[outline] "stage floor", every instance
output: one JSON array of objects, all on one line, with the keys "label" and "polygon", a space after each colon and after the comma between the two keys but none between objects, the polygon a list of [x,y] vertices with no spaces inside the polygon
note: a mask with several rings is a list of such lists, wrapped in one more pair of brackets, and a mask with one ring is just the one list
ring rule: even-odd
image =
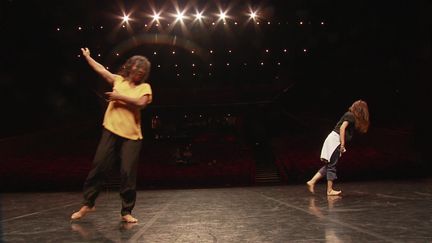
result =
[{"label": "stage floor", "polygon": [[68,219],[72,212],[80,207],[81,192],[45,192],[9,193],[1,194],[0,241],[7,242],[240,242],[432,242],[432,179],[418,179],[420,180],[343,182],[337,184],[336,188],[343,190],[343,197],[325,197],[325,183],[318,184],[315,196],[308,193],[304,185],[187,189],[143,190],[138,192],[137,204],[133,213],[140,221],[136,224],[121,223],[119,215],[120,201],[117,191],[105,191],[101,193],[96,206],[97,210],[80,221],[72,222]]}]

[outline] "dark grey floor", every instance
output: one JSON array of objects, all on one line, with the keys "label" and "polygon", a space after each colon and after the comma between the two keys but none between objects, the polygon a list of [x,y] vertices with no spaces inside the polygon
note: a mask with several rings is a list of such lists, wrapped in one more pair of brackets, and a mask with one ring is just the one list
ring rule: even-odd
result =
[{"label": "dark grey floor", "polygon": [[31,193],[9,193],[1,195],[0,240],[6,242],[432,242],[432,179],[404,181],[360,182],[340,183],[336,185],[345,192],[342,197],[325,197],[325,183],[317,185],[317,195],[311,196],[303,185],[293,185],[257,187],[201,189],[156,190],[139,191],[134,215],[140,219],[139,224],[125,224],[120,222],[119,217],[120,200],[117,192],[103,192],[97,202],[97,211],[77,222],[69,222],[70,214],[80,206],[81,192]]}]

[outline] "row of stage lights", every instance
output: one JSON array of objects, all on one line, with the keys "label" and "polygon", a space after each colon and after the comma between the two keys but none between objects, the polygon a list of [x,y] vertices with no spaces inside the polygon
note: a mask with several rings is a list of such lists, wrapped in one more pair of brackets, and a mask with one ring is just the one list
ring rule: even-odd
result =
[{"label": "row of stage lights", "polygon": [[[191,15],[186,14],[186,10],[181,10],[177,9],[175,13],[169,13],[165,15],[162,14],[162,11],[157,11],[153,10],[153,14],[145,15],[152,19],[152,23],[160,23],[161,20],[165,20],[169,18],[173,19],[174,24],[179,22],[182,23],[187,20],[191,20],[194,22],[202,22],[206,20],[209,20],[211,15],[205,15],[204,11],[195,10],[195,14],[189,14]],[[219,10],[219,13],[214,14],[211,16],[216,16],[217,18],[216,22],[220,22],[226,23],[227,19],[235,19],[228,14],[228,10]],[[258,13],[258,11],[250,9],[247,14],[249,21],[257,21],[262,17]],[[122,19],[125,24],[130,22],[135,20],[129,16],[132,14],[125,14],[124,12]]]},{"label": "row of stage lights", "polygon": [[[152,14],[144,14],[144,17],[149,18],[150,22],[145,23],[143,27],[149,28],[153,26],[159,27],[163,27],[162,21],[167,22],[166,25],[168,27],[173,26],[179,23],[180,25],[184,26],[186,21],[190,21],[193,25],[197,23],[201,25],[206,23],[210,25],[215,26],[221,23],[225,25],[229,23],[230,20],[234,25],[238,25],[239,23],[236,19],[241,19],[241,17],[237,17],[237,18],[232,15],[228,14],[228,10],[219,10],[219,13],[215,13],[206,15],[203,11],[196,10],[194,14],[187,14],[185,9],[184,11],[176,10],[176,13],[169,13],[163,14],[162,11],[155,11],[154,9]],[[271,21],[267,20],[256,10],[249,9],[249,12],[242,14],[247,17],[247,23],[251,22],[257,25],[263,24],[270,25],[273,23]],[[131,14],[123,13],[123,16],[116,17],[121,20],[121,27],[126,28],[133,22],[139,23],[144,22],[137,18],[131,17]],[[309,20],[308,22],[300,20],[295,23],[301,26],[308,24],[312,24]],[[76,28],[81,31],[85,29],[81,25]],[[325,21],[320,21],[320,25],[325,25]],[[277,22],[276,25],[281,25],[283,22]],[[57,31],[61,31],[61,27],[57,27]],[[98,27],[102,29],[104,28],[102,25]],[[289,22],[284,22],[287,24]]]},{"label": "row of stage lights", "polygon": [[[223,65],[226,69],[227,70],[233,70],[240,71],[244,69],[246,71],[245,67],[246,68],[250,66],[251,67],[263,67],[267,65],[270,65],[276,67],[281,67],[283,63],[279,62],[267,63],[262,62],[256,63],[251,63],[245,62],[239,65],[235,66],[228,62]],[[213,76],[214,73],[210,70],[214,70],[215,67],[211,62],[208,66],[210,72],[206,73],[208,74],[204,74],[200,71],[198,66],[194,64],[191,65],[193,71],[189,74],[193,77],[196,77]],[[182,75],[182,74],[178,72],[181,67],[177,64],[173,65],[175,72],[172,73],[178,78],[179,78],[183,76],[187,77],[189,75]],[[162,68],[162,64],[158,64],[155,66],[156,70]],[[279,77],[275,75],[274,79],[279,79]],[[108,67],[104,67],[108,70],[110,70],[110,68]],[[256,70],[259,71],[259,69]],[[240,68],[242,69],[237,69]]]},{"label": "row of stage lights", "polygon": [[[153,26],[158,27],[163,27],[163,23],[151,21],[152,22],[144,24],[144,28],[149,28]],[[256,25],[260,25],[262,24],[266,25],[270,25],[273,23],[270,21],[262,22],[258,21],[254,21],[255,26]],[[122,21],[121,25],[121,29],[122,28],[126,29],[127,28],[129,24],[129,20],[127,21]],[[300,26],[301,26],[309,24],[309,25],[313,23],[311,22],[299,21],[296,23]],[[83,26],[79,26],[75,28],[79,31],[83,31],[85,29]],[[211,22],[211,26],[215,26],[221,21],[217,22],[214,22],[215,21]],[[177,23],[172,24],[168,23],[167,22],[166,27],[171,27],[171,26],[176,24]],[[236,20],[232,23],[236,26],[240,24]],[[102,30],[104,28],[103,24],[96,28],[98,28]],[[61,31],[62,29],[61,27],[57,27],[55,31]],[[321,20],[320,25],[323,26],[325,25],[325,22]],[[281,25],[284,23],[278,22],[277,21],[277,25]],[[223,21],[223,25],[229,24],[225,21],[224,23]],[[289,24],[287,21],[285,24]]]},{"label": "row of stage lights", "polygon": [[[243,68],[252,67],[263,67],[267,65],[274,65],[279,68],[283,64],[279,61],[269,62],[259,61],[255,63],[247,62],[242,62],[239,66]],[[175,63],[175,64],[168,65],[164,65],[165,66],[170,66],[177,70],[183,66],[185,67],[188,66],[193,69],[199,70],[197,69],[201,68],[197,64],[193,63],[187,65],[185,64],[179,64]],[[229,69],[233,67],[232,63],[230,62],[226,62],[221,66],[225,66],[226,69]],[[216,65],[213,63],[208,63],[208,65],[204,65],[210,69],[214,69]],[[156,64],[155,68],[161,69],[163,65],[159,64]],[[287,49],[283,49],[281,53],[285,54],[289,51]],[[271,53],[270,52],[270,49],[266,49],[263,51],[267,54]],[[307,54],[308,50],[309,49],[303,48],[303,53]],[[154,56],[158,55],[158,51],[154,51],[153,54]],[[215,54],[213,50],[209,50],[210,55],[211,54]],[[171,51],[172,55],[176,55],[176,51]],[[227,53],[232,54],[232,50],[227,50]],[[102,57],[102,56],[99,52],[96,56],[98,57]],[[120,56],[120,54],[115,52],[115,56]],[[81,59],[81,54],[78,54],[77,57]],[[175,75],[180,78],[180,76],[179,72]],[[196,52],[192,49],[191,54],[193,54]],[[213,73],[209,72],[209,76],[213,75],[211,74]],[[196,72],[191,75],[196,76]],[[105,68],[109,69],[109,66]]]},{"label": "row of stage lights", "polygon": [[[209,54],[213,54],[217,53],[215,51],[210,49],[208,52]],[[264,53],[269,54],[271,52],[270,49],[266,49],[265,48]],[[227,52],[225,53],[231,54],[234,52],[230,49],[229,49],[225,51]],[[286,48],[281,50],[282,53],[286,53],[289,51]],[[176,55],[178,53],[174,50],[170,52],[172,55]],[[153,56],[159,55],[157,51],[153,51]],[[195,54],[196,52],[195,50],[191,50],[190,52],[191,54]],[[304,53],[308,52],[308,51],[305,47],[303,50]],[[117,57],[121,55],[118,53],[113,54]],[[96,55],[99,57],[103,56],[99,53]],[[81,58],[81,54],[78,54],[77,57],[80,58]]]}]

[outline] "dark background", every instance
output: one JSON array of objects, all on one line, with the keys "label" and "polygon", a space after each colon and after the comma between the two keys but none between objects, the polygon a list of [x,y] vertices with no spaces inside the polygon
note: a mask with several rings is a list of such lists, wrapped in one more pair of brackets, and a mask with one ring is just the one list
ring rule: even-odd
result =
[{"label": "dark background", "polygon": [[[0,23],[0,91],[1,113],[0,134],[3,144],[18,146],[28,143],[28,135],[56,128],[65,128],[84,123],[99,124],[106,104],[99,96],[109,88],[88,66],[80,54],[80,47],[89,47],[94,58],[114,72],[123,61],[135,54],[146,55],[152,63],[150,79],[154,94],[154,102],[143,114],[144,129],[151,133],[150,122],[152,116],[161,114],[171,120],[180,116],[205,114],[210,117],[231,113],[246,122],[241,125],[242,134],[249,142],[266,141],[278,136],[303,137],[316,126],[324,129],[313,138],[319,143],[353,101],[363,99],[369,103],[373,136],[360,139],[360,144],[373,144],[374,135],[381,138],[380,142],[397,148],[399,141],[383,138],[378,131],[404,135],[410,147],[402,147],[413,153],[411,158],[422,165],[428,166],[427,152],[430,147],[431,80],[432,6],[431,1],[325,1],[321,0],[275,1],[175,1],[181,8],[188,7],[188,15],[197,7],[206,10],[204,14],[211,17],[201,25],[185,19],[185,27],[172,24],[173,18],[166,14],[175,12],[172,1],[28,1],[10,0],[1,2]],[[229,10],[226,24],[219,22],[212,26],[218,6]],[[249,6],[259,10],[259,24],[249,21],[245,14]],[[152,7],[163,10],[160,26],[155,26],[150,17]],[[130,23],[122,23],[123,11],[132,15]],[[39,140],[39,146],[50,148],[50,143]]]}]

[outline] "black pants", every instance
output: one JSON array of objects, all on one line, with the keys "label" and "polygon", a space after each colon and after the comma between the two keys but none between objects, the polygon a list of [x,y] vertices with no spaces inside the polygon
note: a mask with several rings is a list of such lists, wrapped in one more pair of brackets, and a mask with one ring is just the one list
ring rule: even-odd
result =
[{"label": "black pants", "polygon": [[95,201],[102,188],[103,183],[108,172],[113,167],[114,163],[120,159],[120,173],[121,177],[120,190],[120,194],[122,201],[121,215],[131,214],[131,212],[134,207],[136,199],[136,182],[137,168],[141,146],[141,140],[132,140],[121,137],[103,128],[102,136],[93,161],[93,168],[89,173],[85,182],[83,190],[84,194],[84,200],[83,204],[92,207],[95,205]]}]

